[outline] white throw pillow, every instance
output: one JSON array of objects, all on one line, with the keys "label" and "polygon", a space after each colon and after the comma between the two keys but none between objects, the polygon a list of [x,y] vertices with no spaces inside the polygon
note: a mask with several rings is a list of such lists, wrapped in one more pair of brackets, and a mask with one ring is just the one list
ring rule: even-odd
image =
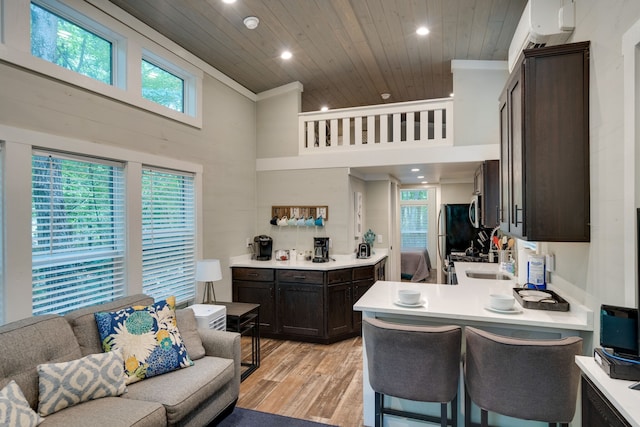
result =
[{"label": "white throw pillow", "polygon": [[41,423],[43,420],[30,406],[20,388],[13,379],[0,391],[0,425],[8,427],[34,427]]},{"label": "white throw pillow", "polygon": [[46,416],[84,401],[123,394],[126,390],[124,370],[124,360],[122,350],[117,350],[108,353],[92,354],[77,360],[62,363],[42,364],[37,367],[39,378],[39,399],[38,414]]}]

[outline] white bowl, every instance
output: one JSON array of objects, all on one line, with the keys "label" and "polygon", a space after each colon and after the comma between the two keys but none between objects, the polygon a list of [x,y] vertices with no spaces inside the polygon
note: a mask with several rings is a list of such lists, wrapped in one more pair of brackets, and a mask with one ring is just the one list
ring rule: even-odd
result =
[{"label": "white bowl", "polygon": [[489,305],[493,308],[499,310],[510,310],[514,307],[515,299],[512,295],[501,294],[491,294],[489,297]]},{"label": "white bowl", "polygon": [[400,289],[402,290],[398,290],[398,299],[401,303],[406,304],[419,304],[421,295],[420,291],[414,290],[404,289]]}]

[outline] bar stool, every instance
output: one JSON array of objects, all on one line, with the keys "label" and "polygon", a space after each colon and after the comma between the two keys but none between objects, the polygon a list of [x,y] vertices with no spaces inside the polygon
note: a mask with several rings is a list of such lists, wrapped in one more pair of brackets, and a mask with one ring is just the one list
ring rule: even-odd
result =
[{"label": "bar stool", "polygon": [[[375,427],[381,427],[384,414],[432,422],[440,422],[442,427],[449,425],[457,426],[457,392],[459,380],[460,353],[462,333],[460,326],[447,326],[433,327],[390,323],[374,318],[364,318],[363,323],[363,334],[368,365],[369,381],[375,393]],[[441,417],[437,417],[399,410],[384,407],[384,395],[421,402],[441,402]],[[451,401],[451,421],[447,416],[447,405]]]},{"label": "bar stool", "polygon": [[497,335],[470,327],[465,327],[466,351],[464,358],[465,404],[465,427],[471,426],[470,414],[471,400],[481,408],[481,427],[487,427],[488,411],[520,419],[547,422],[551,426],[555,426],[558,422],[565,427],[573,419],[576,407],[577,392],[580,374],[574,358],[582,353],[582,338],[576,337],[540,340],[511,338]]}]

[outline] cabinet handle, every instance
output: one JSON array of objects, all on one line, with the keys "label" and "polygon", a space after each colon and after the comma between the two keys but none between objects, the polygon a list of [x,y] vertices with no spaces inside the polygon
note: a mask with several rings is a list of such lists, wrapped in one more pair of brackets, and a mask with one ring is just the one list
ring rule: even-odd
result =
[{"label": "cabinet handle", "polygon": [[248,273],[247,275],[251,277],[258,277],[258,274],[256,273]]},{"label": "cabinet handle", "polygon": [[501,206],[496,206],[496,210],[497,218],[499,223],[504,221],[502,217],[502,214],[503,210],[499,207]]},{"label": "cabinet handle", "polygon": [[514,206],[514,225],[522,224],[524,222],[518,220],[518,212],[522,212],[524,210],[521,208],[519,209],[517,204],[515,205]]},{"label": "cabinet handle", "polygon": [[303,280],[306,279],[306,276],[293,276],[294,280],[295,279]]}]

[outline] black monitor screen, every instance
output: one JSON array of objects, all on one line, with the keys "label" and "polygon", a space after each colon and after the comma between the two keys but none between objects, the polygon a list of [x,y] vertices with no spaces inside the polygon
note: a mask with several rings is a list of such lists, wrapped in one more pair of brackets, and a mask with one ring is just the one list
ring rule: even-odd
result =
[{"label": "black monitor screen", "polygon": [[607,348],[611,348],[616,353],[638,356],[638,310],[634,308],[619,307],[613,306],[601,305],[601,317],[600,346]]}]

